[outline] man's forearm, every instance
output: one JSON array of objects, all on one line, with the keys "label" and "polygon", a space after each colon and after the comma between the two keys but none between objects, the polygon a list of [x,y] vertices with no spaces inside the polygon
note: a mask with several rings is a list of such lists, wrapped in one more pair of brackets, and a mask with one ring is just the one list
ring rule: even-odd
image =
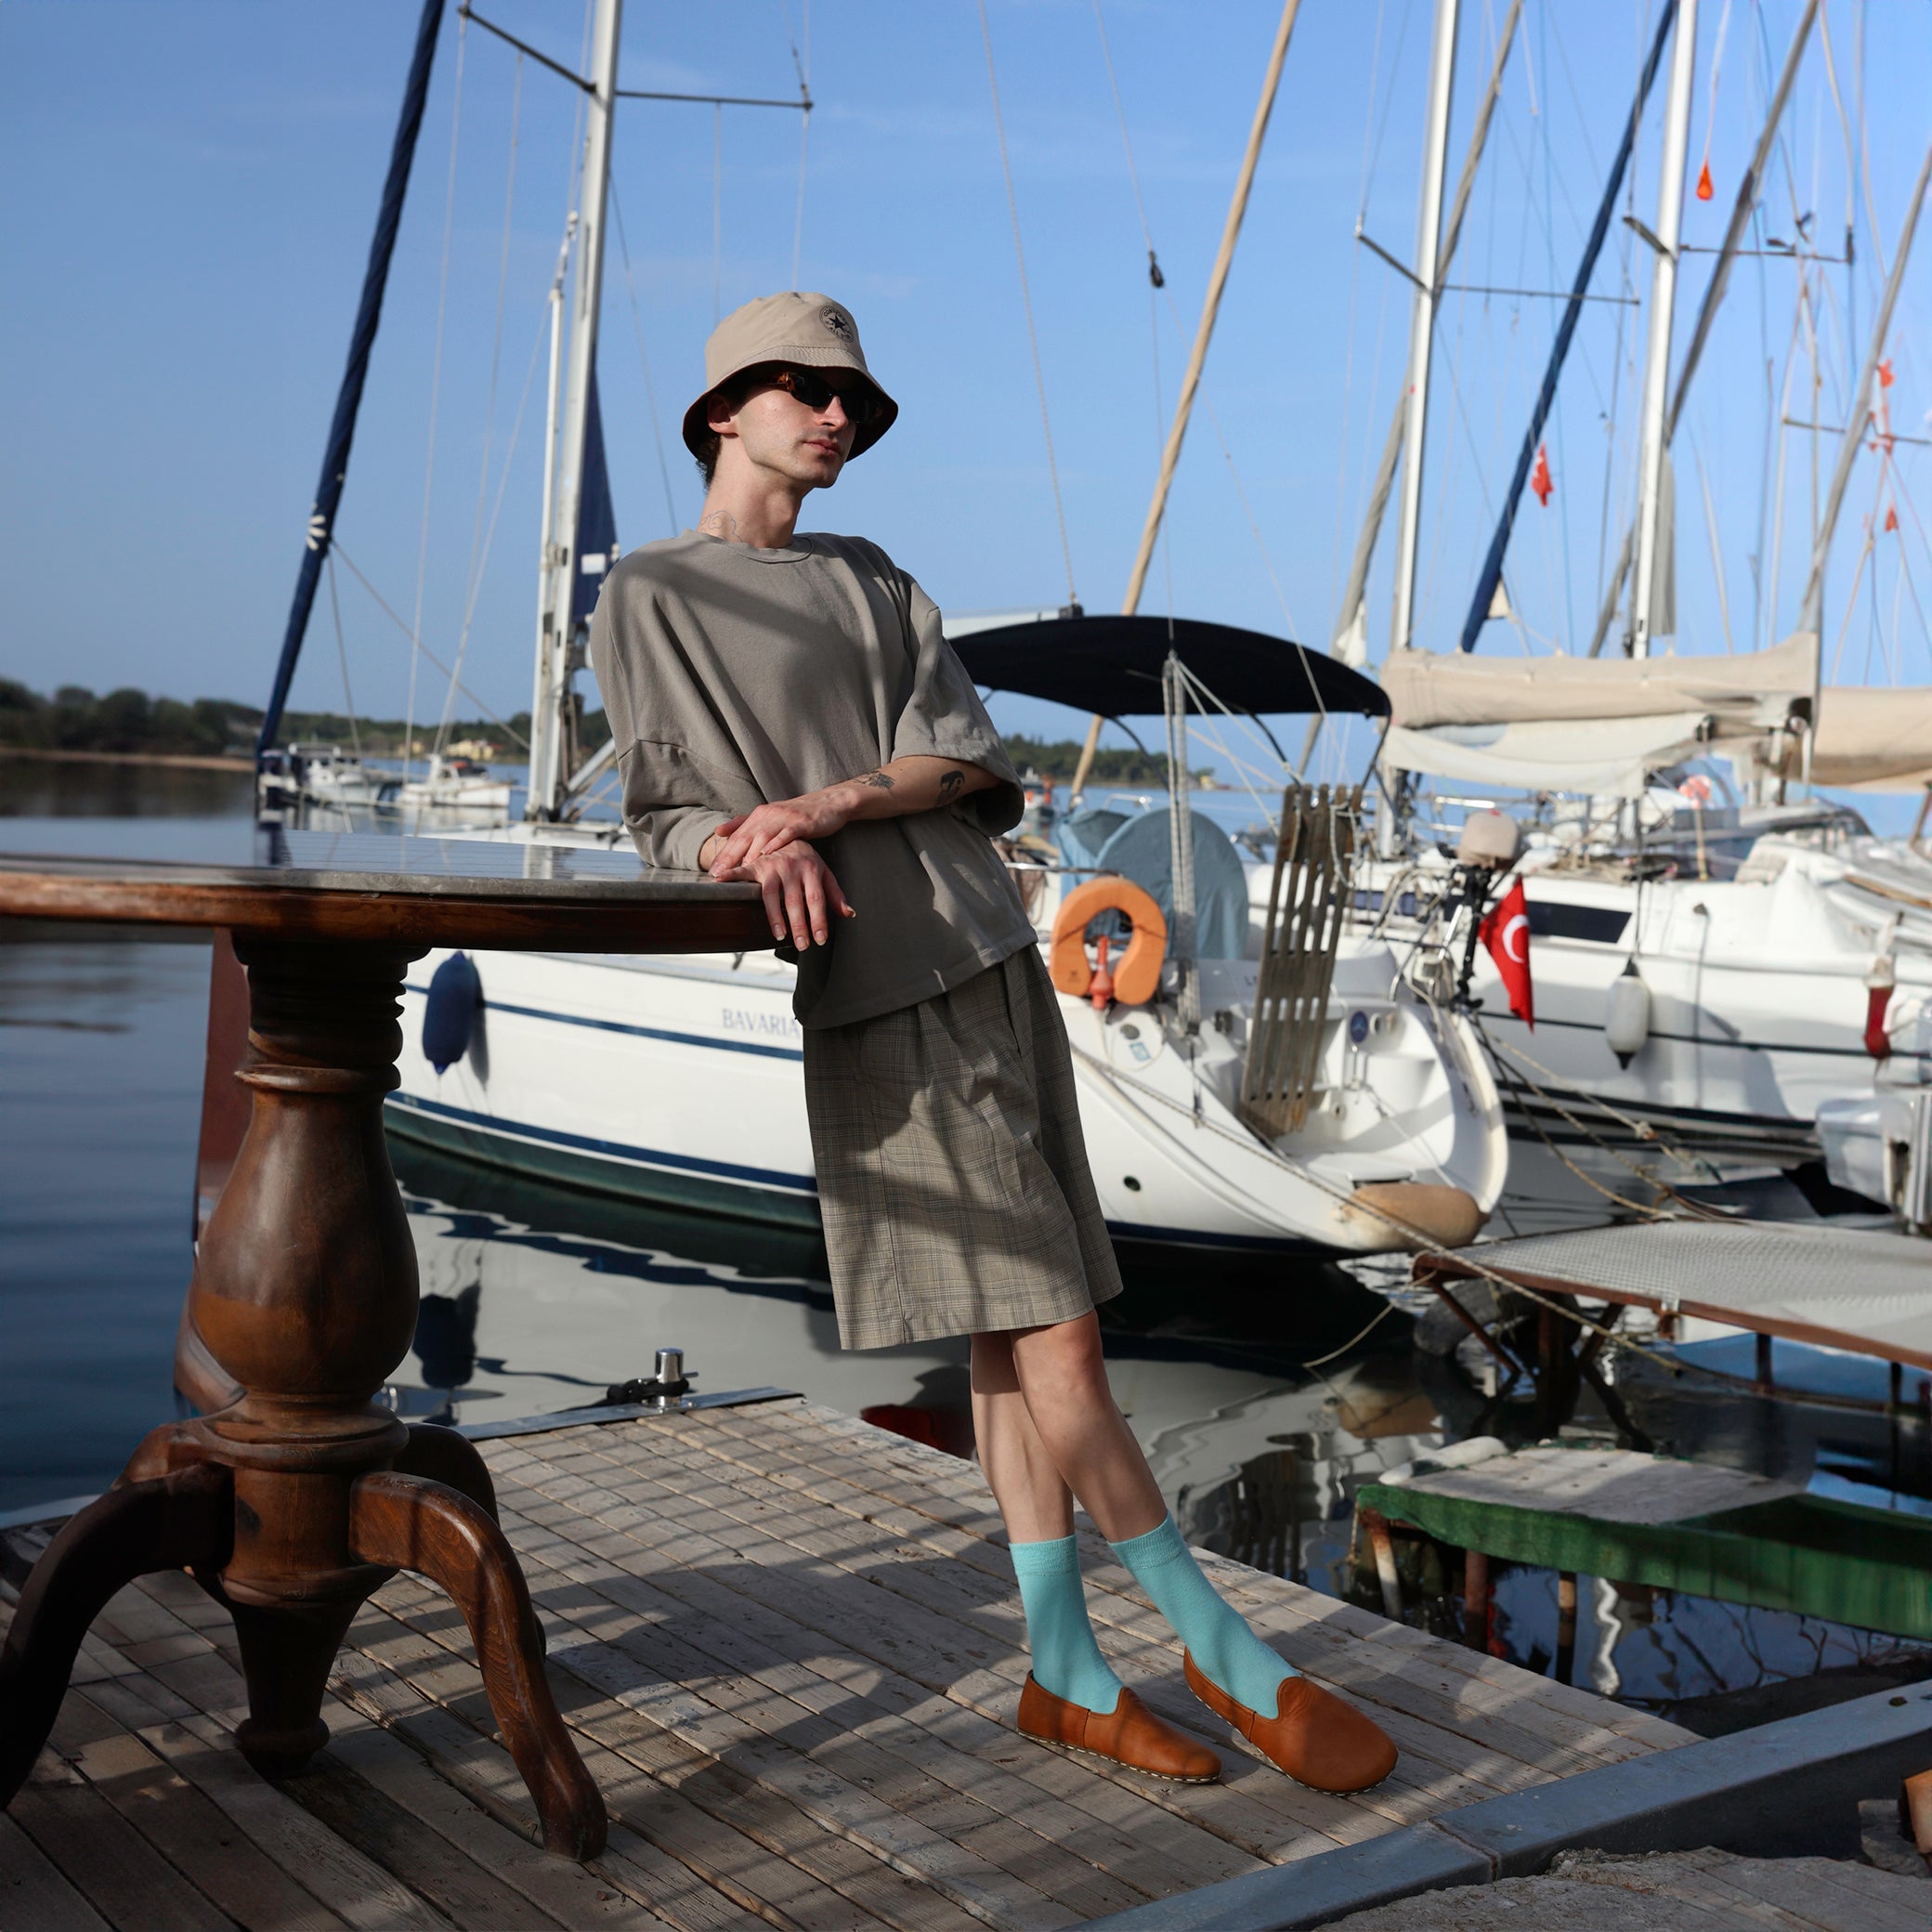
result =
[{"label": "man's forearm", "polygon": [[699,865],[725,877],[747,860],[792,842],[829,836],[854,821],[914,815],[944,807],[1000,782],[991,771],[962,760],[920,755],[897,758],[857,777],[790,800],[773,801],[726,823],[704,843]]},{"label": "man's forearm", "polygon": [[946,806],[970,794],[993,788],[1000,781],[984,767],[959,760],[923,755],[898,758],[834,788],[848,821],[907,816]]}]

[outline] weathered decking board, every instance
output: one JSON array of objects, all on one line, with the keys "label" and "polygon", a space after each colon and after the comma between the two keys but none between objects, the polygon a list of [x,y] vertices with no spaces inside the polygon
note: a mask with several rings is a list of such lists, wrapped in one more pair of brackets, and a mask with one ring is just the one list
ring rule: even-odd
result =
[{"label": "weathered decking board", "polygon": [[1373,1835],[1467,1802],[1689,1741],[1677,1729],[1229,1562],[1210,1562],[1217,1580],[1296,1665],[1364,1704],[1397,1738],[1404,1758],[1387,1786],[1348,1800],[1304,1790],[1231,1743],[1181,1685],[1177,1644],[1099,1538],[1085,1538],[1090,1596],[1103,1649],[1155,1708],[1222,1745],[1228,1776],[1216,1787],[1172,1786],[1034,1744],[1011,1728],[1025,1664],[1023,1624],[997,1514],[975,1468],[809,1404],[787,1403],[565,1428],[484,1442],[505,1523],[547,1628],[552,1682],[614,1818],[609,1851],[587,1869],[542,1856],[529,1799],[494,1732],[461,1617],[442,1595],[405,1573],[380,1591],[356,1623],[332,1683],[332,1743],[311,1769],[278,1787],[257,1779],[227,1741],[245,1704],[229,1620],[182,1574],[158,1575],[121,1594],[95,1627],[50,1747],[0,1832],[0,1921],[12,1932],[39,1927],[602,1926],[711,1932],[758,1922],[804,1932],[1042,1932]]}]

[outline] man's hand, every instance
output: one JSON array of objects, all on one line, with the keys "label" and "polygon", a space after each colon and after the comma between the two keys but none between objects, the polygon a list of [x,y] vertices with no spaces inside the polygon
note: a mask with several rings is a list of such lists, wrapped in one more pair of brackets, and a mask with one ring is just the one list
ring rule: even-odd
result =
[{"label": "man's hand", "polygon": [[999,781],[985,768],[952,759],[910,754],[856,777],[789,800],[767,803],[722,825],[707,842],[699,860],[717,879],[726,878],[735,868],[803,841],[830,836],[855,820],[905,816],[945,807],[970,794],[994,786]]},{"label": "man's hand", "polygon": [[761,805],[749,814],[725,821],[716,831],[709,867],[715,878],[726,878],[731,869],[801,842],[828,837],[843,828],[854,815],[849,801],[842,795],[849,787],[829,787],[797,798]]},{"label": "man's hand", "polygon": [[753,881],[760,886],[774,938],[781,943],[788,935],[801,951],[812,944],[826,945],[829,938],[829,917],[852,918],[855,916],[832,873],[812,845],[796,842],[725,870],[713,867],[713,876],[723,880]]}]

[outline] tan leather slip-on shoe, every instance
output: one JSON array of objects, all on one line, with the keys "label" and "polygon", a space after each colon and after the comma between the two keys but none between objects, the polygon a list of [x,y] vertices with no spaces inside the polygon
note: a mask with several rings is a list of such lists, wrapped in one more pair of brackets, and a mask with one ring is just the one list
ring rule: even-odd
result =
[{"label": "tan leather slip-on shoe", "polygon": [[1023,1689],[1017,1726],[1024,1734],[1175,1782],[1206,1782],[1218,1781],[1222,1768],[1219,1756],[1151,1712],[1130,1690],[1122,1687],[1115,1712],[1098,1714],[1046,1691],[1029,1673]]},{"label": "tan leather slip-on shoe", "polygon": [[1364,1791],[1382,1782],[1394,1768],[1399,1755],[1393,1742],[1371,1720],[1350,1704],[1299,1676],[1289,1677],[1280,1687],[1276,1714],[1266,1718],[1236,1702],[1204,1676],[1190,1654],[1184,1654],[1185,1678],[1194,1694],[1296,1781],[1313,1789],[1338,1795]]}]

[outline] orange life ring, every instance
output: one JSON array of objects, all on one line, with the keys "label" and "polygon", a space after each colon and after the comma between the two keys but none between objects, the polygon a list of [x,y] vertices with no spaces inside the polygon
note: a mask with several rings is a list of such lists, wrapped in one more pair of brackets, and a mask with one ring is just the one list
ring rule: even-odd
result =
[{"label": "orange life ring", "polygon": [[1114,997],[1121,1004],[1141,1005],[1152,999],[1158,989],[1168,934],[1165,919],[1156,902],[1144,889],[1120,875],[1103,875],[1074,889],[1064,896],[1053,925],[1049,961],[1050,976],[1056,989],[1076,999],[1088,996],[1095,972],[1087,956],[1085,935],[1088,923],[1105,911],[1116,910],[1125,915],[1132,926],[1131,937],[1124,954],[1114,966]]}]

